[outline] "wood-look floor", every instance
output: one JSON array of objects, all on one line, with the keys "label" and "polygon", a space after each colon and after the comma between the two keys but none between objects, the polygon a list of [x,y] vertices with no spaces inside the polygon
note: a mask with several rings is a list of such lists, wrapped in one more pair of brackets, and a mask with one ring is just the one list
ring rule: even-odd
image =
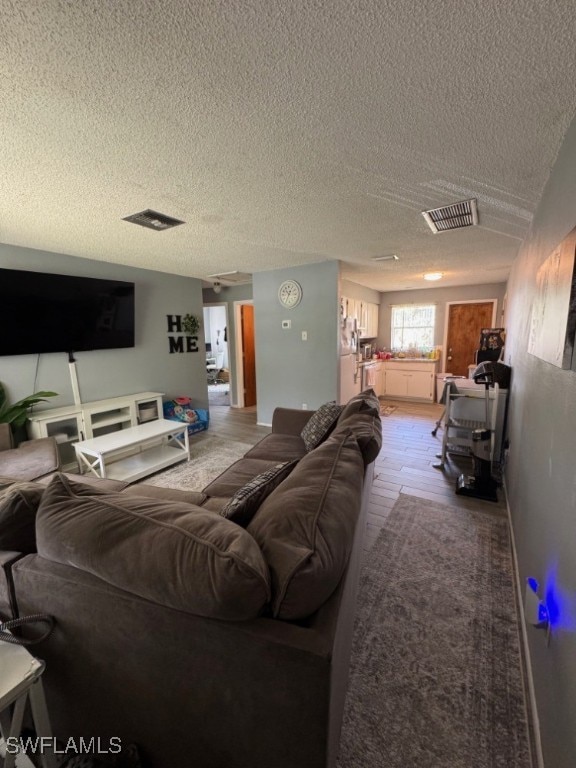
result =
[{"label": "wood-look floor", "polygon": [[432,501],[473,510],[486,510],[500,514],[505,513],[506,506],[503,489],[498,489],[498,502],[492,502],[456,495],[456,480],[461,473],[471,473],[472,463],[470,458],[450,455],[442,471],[431,466],[438,461],[437,456],[441,451],[443,432],[441,426],[434,437],[432,431],[443,412],[443,406],[435,404],[385,400],[384,405],[395,405],[398,409],[389,416],[382,418],[383,445],[375,464],[375,474],[369,508],[367,539],[367,549],[371,546],[378,534],[384,520],[401,492]]},{"label": "wood-look floor", "polygon": [[[384,400],[383,404],[396,406],[396,411],[389,416],[382,418],[383,445],[375,464],[374,478],[369,508],[365,548],[369,549],[375,541],[386,517],[401,493],[405,493],[441,503],[469,509],[481,509],[503,514],[505,510],[504,491],[498,489],[498,503],[463,497],[455,493],[456,479],[463,472],[471,472],[471,459],[451,456],[442,470],[432,468],[442,444],[442,427],[434,438],[431,433],[443,411],[442,405],[404,401]],[[195,436],[195,440],[211,434],[248,443],[255,443],[271,430],[266,427],[256,426],[256,408],[238,409],[227,407],[213,407],[210,411],[210,432]]]}]

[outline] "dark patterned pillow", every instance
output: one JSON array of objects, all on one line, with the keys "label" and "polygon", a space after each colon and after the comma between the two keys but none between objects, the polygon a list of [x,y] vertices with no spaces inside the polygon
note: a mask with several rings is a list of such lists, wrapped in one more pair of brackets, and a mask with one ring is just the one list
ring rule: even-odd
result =
[{"label": "dark patterned pillow", "polygon": [[258,475],[239,489],[220,511],[219,514],[243,527],[248,525],[264,500],[290,473],[297,464],[296,460],[289,462],[283,462]]},{"label": "dark patterned pillow", "polygon": [[328,436],[336,422],[342,411],[344,406],[336,404],[335,402],[329,402],[320,406],[310,418],[302,430],[301,435],[307,450],[309,452],[319,445]]}]

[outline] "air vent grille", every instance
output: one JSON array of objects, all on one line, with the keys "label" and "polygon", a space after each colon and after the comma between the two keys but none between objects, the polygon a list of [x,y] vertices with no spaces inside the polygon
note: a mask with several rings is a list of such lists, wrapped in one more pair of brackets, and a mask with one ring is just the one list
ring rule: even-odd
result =
[{"label": "air vent grille", "polygon": [[209,278],[219,281],[224,285],[234,286],[235,285],[250,283],[252,279],[252,275],[250,273],[246,273],[235,270],[234,271],[222,272],[208,275]]},{"label": "air vent grille", "polygon": [[124,218],[123,220],[158,231],[163,231],[185,223],[185,222],[147,208],[146,210],[136,213]]},{"label": "air vent grille", "polygon": [[470,199],[435,209],[421,212],[433,233],[437,233],[476,225],[478,224],[477,203],[475,199]]}]

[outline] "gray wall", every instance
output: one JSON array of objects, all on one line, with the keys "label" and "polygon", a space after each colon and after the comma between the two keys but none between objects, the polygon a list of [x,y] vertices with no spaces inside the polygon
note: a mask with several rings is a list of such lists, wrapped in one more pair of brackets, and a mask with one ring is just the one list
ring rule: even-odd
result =
[{"label": "gray wall", "polygon": [[395,305],[408,304],[424,304],[429,303],[436,304],[436,317],[434,345],[442,346],[445,327],[447,302],[454,302],[481,299],[497,299],[497,328],[500,324],[504,297],[506,290],[505,283],[436,288],[381,293],[381,298],[379,318],[379,334],[376,344],[380,347],[390,348],[391,338],[391,307]]},{"label": "gray wall", "polygon": [[[305,402],[310,410],[338,397],[338,372],[339,364],[338,341],[339,297],[338,286],[339,264],[334,261],[257,273],[253,277],[253,288],[255,311],[257,396],[258,423],[271,424],[273,410],[277,406],[300,408]],[[285,279],[295,279],[302,285],[303,300],[293,309],[283,309],[278,300],[278,288]],[[293,322],[290,330],[282,330],[281,323],[286,318]],[[309,341],[302,341],[301,331],[307,331]]]},{"label": "gray wall", "polygon": [[[201,282],[195,279],[78,258],[71,256],[0,244],[0,267],[130,281],[135,283],[135,311],[136,347],[128,349],[79,352],[75,355],[81,398],[87,401],[146,391],[161,391],[170,397],[189,394],[197,407],[207,407],[207,392],[203,333],[199,336],[199,353],[169,354],[166,314],[191,314],[202,317],[202,299]],[[50,400],[49,407],[57,407],[74,403],[66,352],[49,354],[0,357],[0,380],[5,384],[10,400],[17,400],[32,393],[33,389],[57,391],[59,396]],[[2,328],[1,333],[10,333],[10,328]]]},{"label": "gray wall", "polygon": [[359,300],[379,304],[381,299],[381,293],[372,289],[342,278],[340,288],[340,294],[352,299]]},{"label": "gray wall", "polygon": [[556,246],[576,224],[576,122],[572,122],[532,224],[531,232],[514,265],[508,286],[506,362],[510,361],[514,371],[509,416],[510,447],[506,478],[521,580],[533,575],[540,583],[554,616],[551,643],[546,647],[544,631],[527,628],[541,730],[544,761],[547,768],[572,768],[576,763],[576,464],[576,373],[559,369],[526,353],[531,305],[536,292],[535,279],[538,268]]},{"label": "gray wall", "polygon": [[218,295],[211,289],[205,289],[202,291],[204,304],[227,303],[228,319],[228,347],[230,368],[231,384],[231,397],[230,401],[233,406],[238,404],[237,378],[236,361],[236,346],[235,341],[236,335],[236,331],[234,307],[234,302],[252,300],[253,296],[253,291],[252,284],[247,284],[230,287],[222,287],[221,291]]}]

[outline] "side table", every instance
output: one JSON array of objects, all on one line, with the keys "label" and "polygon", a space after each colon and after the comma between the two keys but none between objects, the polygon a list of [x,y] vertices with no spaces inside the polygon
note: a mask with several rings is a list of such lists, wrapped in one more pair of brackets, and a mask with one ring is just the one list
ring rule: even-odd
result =
[{"label": "side table", "polygon": [[[40,740],[44,736],[44,743],[53,747],[51,728],[45,700],[41,678],[45,665],[30,654],[24,647],[0,641],[0,731],[4,740],[5,755],[3,768],[15,768],[17,757],[19,766],[34,765],[22,752],[15,754],[12,748],[6,750],[6,745],[11,746],[20,736],[26,704],[29,698],[35,731]],[[40,752],[41,764],[44,768],[56,768],[57,763],[52,748]],[[9,709],[13,705],[12,717]]]}]

